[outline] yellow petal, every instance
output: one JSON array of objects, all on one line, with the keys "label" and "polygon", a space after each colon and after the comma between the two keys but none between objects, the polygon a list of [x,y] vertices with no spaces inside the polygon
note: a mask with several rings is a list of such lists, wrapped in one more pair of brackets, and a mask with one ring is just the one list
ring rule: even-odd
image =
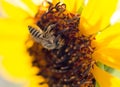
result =
[{"label": "yellow petal", "polygon": [[108,28],[107,28],[104,30],[98,33],[95,38],[97,39],[95,39],[97,48],[95,49],[100,49],[106,47],[119,48],[120,48],[120,44],[119,46],[120,42],[119,40],[120,36],[120,28],[119,30],[120,26],[120,23],[116,23],[115,25],[111,26]]},{"label": "yellow petal", "polygon": [[120,49],[108,48],[104,48],[98,51],[95,51],[93,55],[93,58],[97,60],[98,61],[102,62],[102,63],[107,65],[113,68],[119,69],[120,71],[120,62],[119,64],[120,58]]},{"label": "yellow petal", "polygon": [[52,2],[54,5],[58,3],[59,2],[61,1],[59,0],[52,0]]},{"label": "yellow petal", "polygon": [[5,12],[1,6],[1,2],[0,5],[0,17],[6,17],[7,16]]},{"label": "yellow petal", "polygon": [[66,7],[68,11],[73,12],[77,12],[80,7],[83,3],[84,0],[61,0],[62,2],[66,4],[67,7]]},{"label": "yellow petal", "polygon": [[93,54],[93,58],[113,68],[119,69],[120,71],[120,62],[119,64],[120,58],[120,31],[119,27],[120,29],[120,24],[118,24],[120,23],[116,24],[113,26],[105,30],[96,36],[96,40],[95,40],[96,42],[93,41],[93,43],[96,48],[95,52]]},{"label": "yellow petal", "polygon": [[[2,35],[6,35],[6,37],[10,36],[14,37],[11,35],[18,35],[22,36],[26,35],[27,32],[28,34],[28,29],[25,28],[29,25],[28,24],[34,23],[33,22],[33,20],[28,20],[30,19],[23,21],[25,22],[22,22],[18,20],[8,19],[0,18],[0,34],[2,39]],[[15,36],[14,38],[16,38]]]},{"label": "yellow petal", "polygon": [[19,22],[17,23],[14,21],[9,21],[9,22],[5,20],[3,21],[4,20],[0,21],[0,42],[1,40],[0,45],[0,54],[3,58],[3,61],[2,62],[4,66],[7,70],[8,71],[13,75],[21,78],[25,76],[28,77],[26,76],[31,75],[28,73],[32,71],[32,69],[30,70],[28,69],[32,68],[28,65],[30,65],[28,59],[28,55],[26,55],[25,48],[25,41],[28,34],[28,32],[26,28],[26,26],[20,24]]},{"label": "yellow petal", "polygon": [[12,4],[9,3],[4,0],[1,0],[0,2],[3,9],[6,13],[8,17],[14,19],[19,20],[19,21],[24,19],[30,17],[31,15],[21,8]]},{"label": "yellow petal", "polygon": [[[27,69],[26,65],[27,66],[29,65],[27,59],[28,59],[28,55],[26,55],[24,46],[25,44],[26,37],[27,33],[27,29],[23,26],[11,21],[14,25],[10,26],[9,25],[11,24],[7,24],[7,23],[6,21],[6,26],[3,27],[3,25],[0,29],[1,29],[0,32],[0,42],[1,40],[0,46],[1,50],[0,48],[0,55],[4,56],[3,57],[3,62],[2,62],[4,66],[5,66],[7,70],[14,74],[19,74],[21,71],[21,76],[24,72],[24,69],[26,68]],[[24,66],[25,63],[25,67]],[[23,32],[25,33],[22,33]]]},{"label": "yellow petal", "polygon": [[38,6],[35,4],[34,4],[32,0],[23,0],[21,1],[27,5],[27,6],[31,11],[33,18],[37,12],[39,8],[39,6]]},{"label": "yellow petal", "polygon": [[80,31],[84,34],[92,34],[97,32],[105,27],[110,23],[110,19],[112,15],[116,8],[117,2],[119,0],[113,0],[115,1],[111,0],[98,0],[100,1],[93,0],[89,0],[88,4],[87,5],[83,10],[81,17],[80,24],[80,29],[83,29]]},{"label": "yellow petal", "polygon": [[[27,87],[39,87],[38,83],[43,81],[45,80],[41,77],[38,77],[34,75],[38,72],[38,69],[36,67],[32,67],[31,60],[32,62],[32,60],[26,51],[26,45],[25,43],[28,38],[28,31],[27,26],[20,22],[11,20],[0,19],[0,42],[1,40],[0,45],[0,57],[2,58],[0,64],[0,70],[3,76],[7,79],[14,82],[21,82],[27,85],[24,86]],[[47,87],[47,85],[42,85],[44,86],[40,86],[43,87]]]},{"label": "yellow petal", "polygon": [[120,85],[120,79],[117,78],[102,70],[96,66],[95,65],[93,71],[92,69],[93,74],[95,77],[97,81],[100,85],[100,87],[119,87]]},{"label": "yellow petal", "polygon": [[43,82],[44,82],[44,79],[40,76],[32,76],[31,78],[30,76],[28,83],[30,83],[24,86],[25,87],[48,87],[48,85],[46,84],[41,85],[38,83]]}]

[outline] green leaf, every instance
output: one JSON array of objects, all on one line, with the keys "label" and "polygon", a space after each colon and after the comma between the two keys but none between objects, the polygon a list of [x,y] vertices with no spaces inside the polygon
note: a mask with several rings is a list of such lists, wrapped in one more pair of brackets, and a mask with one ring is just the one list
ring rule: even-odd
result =
[{"label": "green leaf", "polygon": [[96,65],[101,69],[107,72],[113,76],[118,77],[116,78],[120,78],[120,71],[111,67],[108,66],[100,62],[97,62]]},{"label": "green leaf", "polygon": [[96,62],[96,65],[103,70],[104,70],[104,64],[103,64],[100,62]]},{"label": "green leaf", "polygon": [[99,83],[96,81],[95,87],[100,87]]}]

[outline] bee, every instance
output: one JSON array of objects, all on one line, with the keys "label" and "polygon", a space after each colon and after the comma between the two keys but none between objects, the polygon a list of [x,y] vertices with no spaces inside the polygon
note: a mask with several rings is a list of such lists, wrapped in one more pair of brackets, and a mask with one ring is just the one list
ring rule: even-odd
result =
[{"label": "bee", "polygon": [[55,32],[54,29],[56,25],[57,24],[50,24],[47,28],[42,30],[41,28],[38,29],[32,26],[28,26],[29,30],[30,33],[34,40],[39,43],[45,48],[49,50],[58,49],[62,47],[64,43],[64,41],[61,37],[60,35],[55,36]]}]

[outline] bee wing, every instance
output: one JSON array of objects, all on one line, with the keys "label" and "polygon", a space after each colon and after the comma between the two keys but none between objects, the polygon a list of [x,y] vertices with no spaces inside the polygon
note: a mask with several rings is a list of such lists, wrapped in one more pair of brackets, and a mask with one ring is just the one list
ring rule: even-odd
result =
[{"label": "bee wing", "polygon": [[29,30],[30,33],[33,38],[36,42],[40,42],[41,41],[41,37],[42,33],[40,30],[38,30],[35,28],[31,26],[28,26]]},{"label": "bee wing", "polygon": [[43,34],[45,37],[49,37],[53,36],[54,32],[53,29],[56,25],[57,24],[52,24],[48,26],[46,31],[43,32]]},{"label": "bee wing", "polygon": [[52,24],[48,26],[46,31],[45,32],[45,33],[49,33],[56,25],[57,24]]}]

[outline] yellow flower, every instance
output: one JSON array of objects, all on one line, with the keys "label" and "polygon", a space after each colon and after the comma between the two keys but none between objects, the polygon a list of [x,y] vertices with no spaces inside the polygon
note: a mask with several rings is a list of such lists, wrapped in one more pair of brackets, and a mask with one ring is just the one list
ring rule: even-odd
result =
[{"label": "yellow flower", "polygon": [[[29,34],[27,27],[28,25],[33,23],[34,22],[33,18],[36,14],[40,6],[38,6],[31,1],[33,0],[23,0],[16,2],[16,4],[12,2],[11,4],[9,0],[0,0],[1,6],[0,8],[3,9],[1,13],[4,14],[4,17],[1,17],[0,20],[0,57],[2,61],[0,66],[0,70],[2,75],[8,79],[9,77],[10,81],[24,83],[26,87],[39,87],[38,83],[44,80],[43,76],[40,77],[34,75],[38,72],[38,69],[32,66],[30,58],[26,51],[25,41],[26,41],[28,37],[28,32]],[[89,0],[87,4],[83,6],[82,15],[81,13],[80,20],[80,29],[81,33],[87,36],[88,35],[95,34],[95,33],[100,31],[110,24],[110,19],[116,9],[117,4],[118,0],[98,0],[100,1],[94,0]],[[95,40],[91,43],[96,47],[92,56],[96,61],[100,61],[104,64],[116,69],[120,70],[120,62],[119,64],[120,58],[120,53],[119,55],[120,49],[120,28],[120,23],[115,23],[115,24],[108,27],[106,29],[95,36]],[[95,65],[93,69],[92,68],[92,72],[95,77],[95,78],[100,85],[102,87],[119,87],[120,85],[120,78],[114,76],[104,71]],[[63,0],[67,7],[67,10],[71,12],[76,13],[80,10],[80,6],[84,5],[83,4],[83,0]],[[56,3],[60,0],[53,0],[53,3]],[[48,85],[44,84],[46,85],[40,86],[41,87],[45,87]],[[2,65],[4,68],[1,67]],[[28,81],[28,83],[25,82]]]}]

